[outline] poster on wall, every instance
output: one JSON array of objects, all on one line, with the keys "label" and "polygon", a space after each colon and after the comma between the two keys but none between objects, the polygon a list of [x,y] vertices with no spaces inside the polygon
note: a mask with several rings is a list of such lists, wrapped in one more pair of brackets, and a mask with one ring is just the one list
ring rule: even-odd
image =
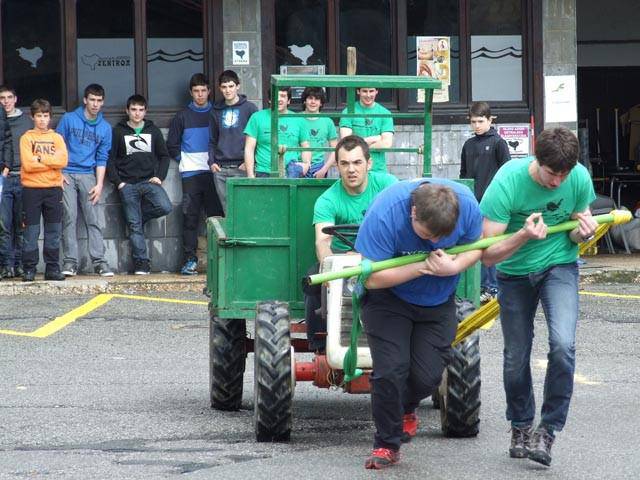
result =
[{"label": "poster on wall", "polygon": [[545,76],[545,122],[573,122],[577,121],[576,75],[559,75],[557,76]]},{"label": "poster on wall", "polygon": [[516,158],[530,155],[530,127],[525,125],[502,125],[497,128],[499,135],[506,141],[509,148],[509,151],[511,158]]},{"label": "poster on wall", "polygon": [[249,41],[232,41],[232,63],[234,66],[239,65],[250,65],[249,52]]},{"label": "poster on wall", "polygon": [[[451,67],[450,58],[451,50],[450,37],[416,36],[417,70],[416,74],[419,76],[428,76],[442,81],[442,89],[434,90],[433,101],[435,103],[449,102],[449,88],[451,81]],[[424,90],[418,90],[417,101],[424,104]]]}]

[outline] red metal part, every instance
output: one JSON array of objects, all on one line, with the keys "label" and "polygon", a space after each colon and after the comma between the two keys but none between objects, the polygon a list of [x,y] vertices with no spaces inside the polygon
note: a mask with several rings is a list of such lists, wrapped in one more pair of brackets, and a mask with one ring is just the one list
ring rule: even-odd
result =
[{"label": "red metal part", "polygon": [[301,381],[312,381],[314,385],[320,388],[328,388],[332,386],[330,379],[332,375],[332,371],[328,363],[325,355],[316,355],[311,362],[295,362],[295,376],[296,382]]},{"label": "red metal part", "polygon": [[294,322],[290,324],[290,332],[293,333],[306,333],[307,331],[306,324],[302,322]]},{"label": "red metal part", "polygon": [[370,393],[371,389],[369,380],[370,372],[364,372],[361,376],[347,383],[344,388],[345,392],[353,394],[365,394]]}]

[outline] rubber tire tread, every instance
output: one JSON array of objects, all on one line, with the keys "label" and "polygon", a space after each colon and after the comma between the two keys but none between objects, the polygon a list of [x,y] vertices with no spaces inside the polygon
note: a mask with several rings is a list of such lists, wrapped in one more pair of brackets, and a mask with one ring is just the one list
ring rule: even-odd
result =
[{"label": "rubber tire tread", "polygon": [[479,433],[480,413],[481,400],[480,395],[481,380],[480,371],[480,360],[479,333],[476,332],[457,345],[452,348],[452,359],[446,370],[446,398],[440,398],[441,421],[442,432],[448,437],[473,437]]},{"label": "rubber tire tread", "polygon": [[211,312],[209,326],[209,351],[210,395],[211,407],[218,410],[229,411],[236,411],[240,409],[243,390],[243,379],[246,361],[245,339],[246,335],[246,321],[242,319],[230,319],[217,317]]},{"label": "rubber tire tread", "polygon": [[289,442],[292,424],[292,410],[293,388],[292,382],[290,326],[289,313],[287,304],[282,302],[261,302],[257,306],[255,326],[254,369],[254,421],[256,438],[257,442]]}]

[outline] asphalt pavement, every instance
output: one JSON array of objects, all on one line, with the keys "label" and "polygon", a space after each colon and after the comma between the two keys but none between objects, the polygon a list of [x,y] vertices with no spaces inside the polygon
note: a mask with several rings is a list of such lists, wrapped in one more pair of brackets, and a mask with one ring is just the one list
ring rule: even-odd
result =
[{"label": "asphalt pavement", "polygon": [[[553,463],[549,469],[529,461],[508,459],[509,426],[504,418],[504,396],[501,383],[501,336],[498,326],[482,332],[482,404],[480,434],[473,439],[446,439],[440,434],[439,414],[426,400],[419,410],[420,424],[417,438],[402,449],[401,463],[384,472],[365,471],[362,464],[370,451],[373,429],[368,396],[316,389],[308,383],[297,383],[294,401],[294,421],[291,442],[284,444],[255,443],[252,416],[252,355],[248,355],[242,409],[238,412],[220,412],[209,408],[208,385],[208,323],[207,300],[198,290],[204,285],[204,276],[176,280],[170,289],[166,282],[154,289],[151,277],[142,285],[116,286],[117,276],[101,291],[88,294],[46,290],[3,297],[0,312],[0,479],[183,479],[299,479],[422,478],[437,479],[636,479],[640,477],[638,423],[637,414],[640,362],[640,285],[637,281],[636,256],[617,255],[612,260],[602,256],[588,258],[583,273],[580,322],[578,330],[576,384],[568,423],[553,448]],[[536,338],[532,364],[538,400],[541,396],[546,354],[546,328],[541,314],[536,325]]]}]

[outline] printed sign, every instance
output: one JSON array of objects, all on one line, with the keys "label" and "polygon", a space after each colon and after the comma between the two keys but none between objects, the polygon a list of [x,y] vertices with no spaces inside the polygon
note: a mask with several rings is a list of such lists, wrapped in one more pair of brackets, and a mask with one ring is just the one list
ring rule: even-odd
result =
[{"label": "printed sign", "polygon": [[[325,65],[280,65],[280,75],[325,75]],[[305,87],[291,87],[291,96],[292,100],[300,100]]]},{"label": "printed sign", "polygon": [[530,126],[516,126],[504,125],[502,126],[498,126],[498,134],[506,141],[509,148],[509,152],[512,158],[522,157],[530,155]]},{"label": "printed sign", "polygon": [[573,122],[577,121],[577,107],[576,84],[576,79],[575,75],[560,75],[558,76],[545,76],[545,122]]},{"label": "printed sign", "polygon": [[249,41],[232,41],[232,65],[249,65]]},{"label": "printed sign", "polygon": [[[417,76],[428,76],[442,81],[442,89],[434,90],[433,103],[449,102],[449,87],[451,82],[450,45],[450,37],[437,37],[417,36],[416,40]],[[418,90],[417,102],[424,103],[424,90]]]}]

